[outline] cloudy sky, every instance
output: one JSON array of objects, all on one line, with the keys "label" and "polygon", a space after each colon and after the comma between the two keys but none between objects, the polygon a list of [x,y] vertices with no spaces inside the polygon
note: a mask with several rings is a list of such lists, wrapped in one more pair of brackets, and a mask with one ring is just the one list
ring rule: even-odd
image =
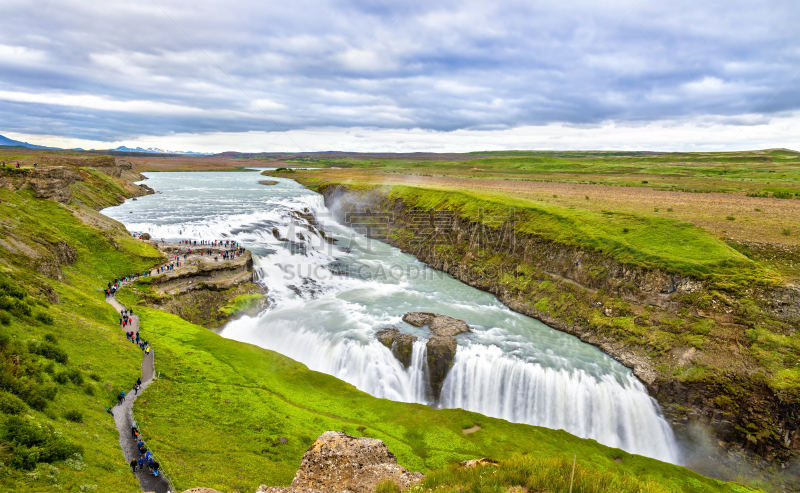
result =
[{"label": "cloudy sky", "polygon": [[681,0],[494,1],[452,0],[326,0],[310,1],[112,0],[100,3],[83,0],[3,0],[0,36],[0,135],[54,147],[106,148],[121,145],[200,151],[457,151],[517,149],[597,149],[730,150],[772,147],[800,148],[800,6],[797,1]]}]

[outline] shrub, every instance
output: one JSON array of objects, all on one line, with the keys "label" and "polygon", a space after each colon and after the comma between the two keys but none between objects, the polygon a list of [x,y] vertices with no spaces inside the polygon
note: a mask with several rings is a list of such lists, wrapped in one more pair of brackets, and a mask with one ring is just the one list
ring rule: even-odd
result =
[{"label": "shrub", "polygon": [[59,384],[65,384],[69,381],[69,377],[66,371],[61,371],[54,376],[53,380]]},{"label": "shrub", "polygon": [[667,208],[667,212],[673,212],[673,208]]},{"label": "shrub", "polygon": [[6,325],[10,324],[11,320],[11,317],[9,313],[4,310],[0,310],[0,325]]},{"label": "shrub", "polygon": [[93,396],[95,392],[94,390],[94,386],[90,383],[87,383],[84,388],[84,392],[88,395]]},{"label": "shrub", "polygon": [[30,352],[58,362],[65,365],[68,361],[68,356],[66,352],[51,342],[30,342],[28,348]]},{"label": "shrub", "polygon": [[70,421],[77,423],[83,423],[84,418],[81,412],[76,410],[69,410],[71,411],[67,411],[64,415],[64,418]]},{"label": "shrub", "polygon": [[646,180],[644,180],[640,183],[645,184],[647,184],[650,183]]},{"label": "shrub", "polygon": [[13,454],[9,462],[9,466],[21,469],[34,469],[37,462],[52,462],[66,459],[75,453],[83,453],[82,447],[74,445],[57,435],[51,426],[41,427],[24,418],[16,416],[10,416],[6,422],[2,439],[13,446]]},{"label": "shrub", "polygon": [[23,413],[27,408],[26,404],[17,396],[5,391],[0,391],[0,410],[5,414],[14,415]]},{"label": "shrub", "polygon": [[72,368],[67,371],[68,377],[70,381],[76,385],[82,385],[84,382],[83,373],[77,368]]},{"label": "shrub", "polygon": [[49,333],[44,336],[44,339],[48,342],[55,344],[57,343],[57,338],[54,334],[50,333]]},{"label": "shrub", "polygon": [[735,221],[736,218],[733,216],[726,216],[726,220],[733,221]]},{"label": "shrub", "polygon": [[54,322],[53,316],[48,312],[44,311],[37,311],[34,317],[37,320],[43,323],[48,325],[52,325]]},{"label": "shrub", "polygon": [[655,207],[657,208],[654,208],[654,212],[659,212],[659,208]]},{"label": "shrub", "polygon": [[789,228],[785,228],[780,232],[785,236],[789,236],[791,235],[791,231]]}]

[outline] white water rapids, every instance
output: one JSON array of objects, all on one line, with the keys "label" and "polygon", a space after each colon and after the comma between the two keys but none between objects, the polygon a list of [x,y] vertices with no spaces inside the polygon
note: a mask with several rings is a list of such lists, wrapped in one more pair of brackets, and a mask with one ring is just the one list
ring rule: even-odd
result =
[{"label": "white water rapids", "polygon": [[[425,341],[432,335],[425,328],[414,328],[401,320],[403,314],[414,311],[441,313],[466,321],[473,332],[457,336],[459,347],[437,404],[442,407],[458,407],[507,420],[558,429],[608,445],[669,462],[680,462],[672,432],[655,402],[629,370],[594,347],[511,310],[490,295],[427,268],[415,258],[381,242],[370,240],[334,221],[319,195],[286,178],[274,186],[259,185],[260,174],[251,172],[151,173],[148,185],[162,192],[102,211],[136,232],[148,232],[156,239],[235,239],[253,252],[259,281],[269,289],[270,308],[257,317],[231,321],[220,334],[276,351],[318,370],[338,377],[375,396],[399,401],[429,403]],[[375,337],[375,331],[390,325],[418,337],[408,370]],[[291,211],[312,213],[327,234],[339,241],[330,245],[302,218]]]}]

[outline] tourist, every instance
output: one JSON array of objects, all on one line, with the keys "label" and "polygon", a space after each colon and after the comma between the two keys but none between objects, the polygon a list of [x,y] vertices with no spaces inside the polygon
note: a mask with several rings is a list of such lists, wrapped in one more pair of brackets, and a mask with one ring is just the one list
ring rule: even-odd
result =
[{"label": "tourist", "polygon": [[138,463],[136,459],[132,459],[130,462],[130,466],[133,474],[134,473],[135,474],[137,467],[137,465]]},{"label": "tourist", "polygon": [[158,472],[160,467],[160,465],[157,461],[153,461],[152,466],[153,474],[154,476],[158,476]]},{"label": "tourist", "polygon": [[108,408],[106,408],[106,412],[112,416],[112,417],[114,416],[112,411]]}]

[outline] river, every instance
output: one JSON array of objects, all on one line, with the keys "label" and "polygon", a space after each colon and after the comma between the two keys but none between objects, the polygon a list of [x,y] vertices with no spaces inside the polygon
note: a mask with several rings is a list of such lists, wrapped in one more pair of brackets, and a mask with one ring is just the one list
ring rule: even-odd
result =
[{"label": "river", "polygon": [[[594,347],[507,308],[492,295],[473,288],[426,266],[398,249],[363,236],[334,220],[320,195],[288,179],[277,179],[278,185],[266,186],[257,183],[262,177],[256,172],[190,172],[182,173],[149,173],[147,185],[162,193],[127,201],[102,212],[124,224],[131,232],[150,233],[154,239],[234,239],[253,252],[258,280],[267,287],[271,307],[256,317],[246,317],[230,322],[220,332],[222,336],[271,349],[306,364],[309,368],[336,376],[377,397],[447,407],[458,407],[506,420],[558,429],[634,453],[674,463],[682,461],[672,431],[656,403],[631,371]],[[402,315],[414,311],[434,312],[465,320],[472,331],[458,336],[458,351],[437,403],[432,401],[428,384],[425,341],[431,333],[402,322]],[[408,370],[375,337],[375,331],[390,325],[418,337]],[[338,239],[334,245],[323,240],[314,227],[292,211],[311,213],[328,236]]]}]

